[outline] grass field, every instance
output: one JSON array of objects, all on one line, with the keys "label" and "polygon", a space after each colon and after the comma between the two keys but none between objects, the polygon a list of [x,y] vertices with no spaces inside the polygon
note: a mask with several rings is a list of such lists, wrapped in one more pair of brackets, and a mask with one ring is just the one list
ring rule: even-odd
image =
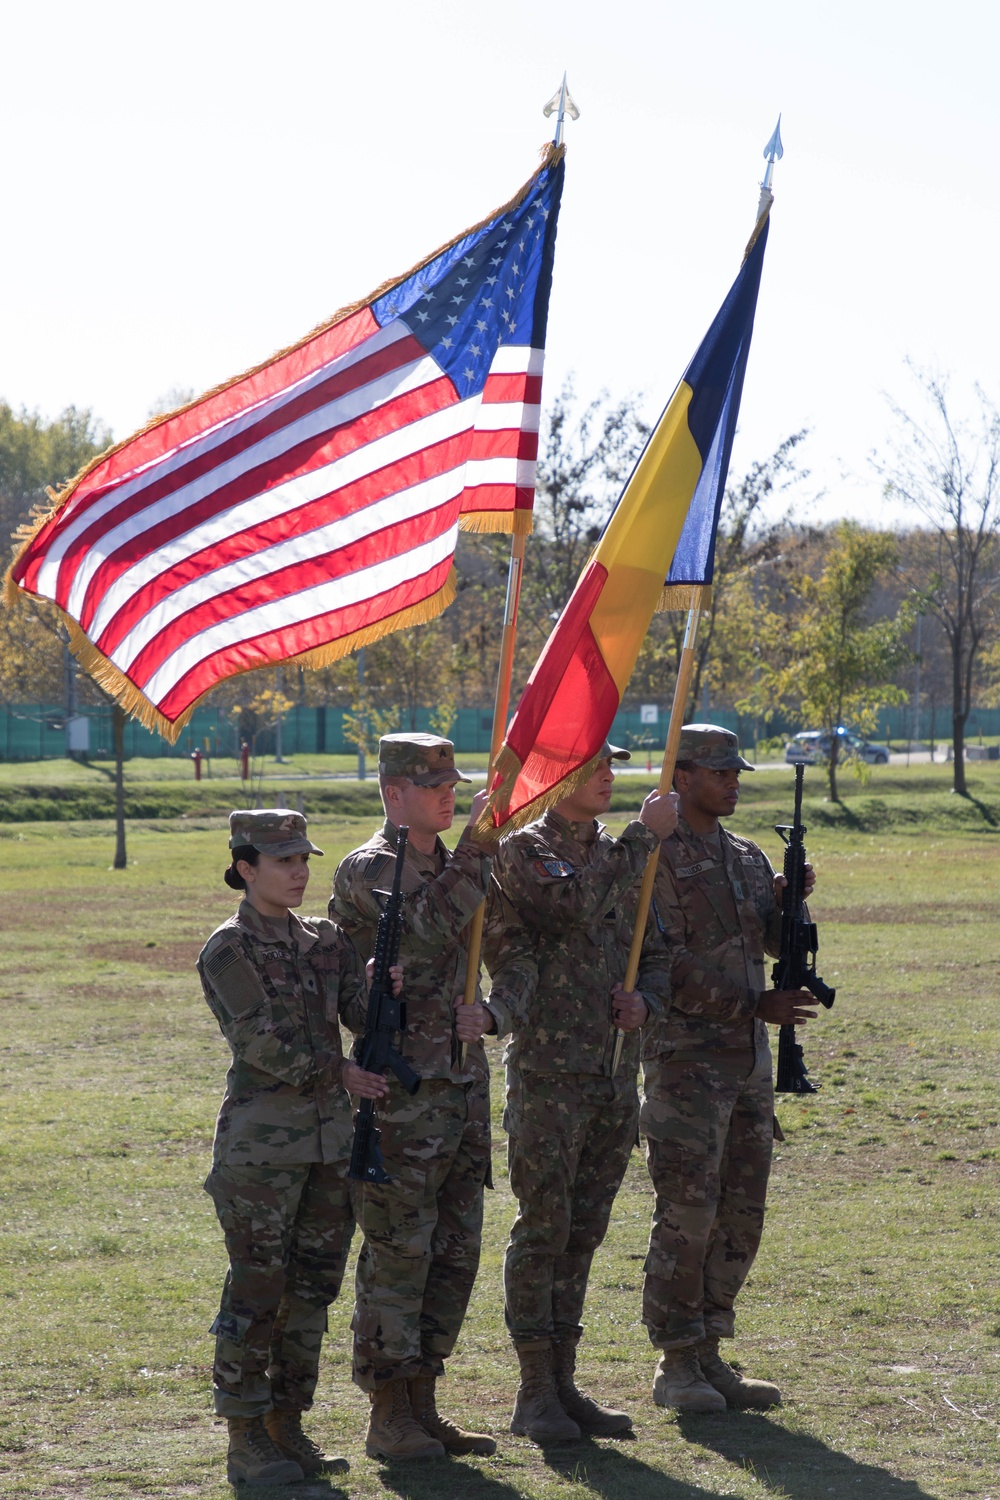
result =
[{"label": "grass field", "polygon": [[[512,1214],[499,1128],[482,1271],[443,1403],[499,1438],[497,1457],[389,1469],[363,1457],[364,1400],[349,1382],[349,1295],[333,1309],[313,1430],[353,1460],[342,1490],[353,1496],[696,1500],[714,1496],[896,1500],[967,1496],[1000,1500],[1000,1205],[997,1194],[1000,1106],[996,1090],[1000,843],[985,816],[973,822],[929,766],[890,773],[853,795],[854,824],[817,804],[808,810],[810,852],[820,872],[821,971],[839,997],[805,1035],[808,1062],[824,1087],[814,1102],[785,1100],[765,1244],[742,1298],[737,1360],[783,1386],[787,1404],[774,1414],[681,1419],[658,1410],[648,1396],[654,1361],[639,1319],[639,1291],[652,1194],[637,1153],[592,1277],[582,1361],[584,1383],[634,1413],[635,1441],[582,1443],[544,1452],[506,1432],[516,1375],[500,1316],[502,1251]],[[7,823],[0,827],[1,1193],[0,1304],[5,1317],[0,1414],[0,1495],[29,1497],[225,1497],[224,1438],[210,1404],[211,1324],[224,1270],[221,1238],[203,1182],[227,1053],[201,997],[191,965],[206,935],[233,907],[219,875],[226,860],[224,818],[197,816],[129,826],[129,870],[114,874],[107,823]],[[324,848],[304,910],[322,911],[336,858],[368,834],[371,821],[319,815],[310,830]],[[760,775],[733,827],[756,830],[787,818],[787,781]],[[990,810],[1000,789],[986,768],[972,794]],[[864,831],[857,809],[872,797],[890,811]],[[325,1482],[282,1492],[295,1497],[341,1493]]]}]

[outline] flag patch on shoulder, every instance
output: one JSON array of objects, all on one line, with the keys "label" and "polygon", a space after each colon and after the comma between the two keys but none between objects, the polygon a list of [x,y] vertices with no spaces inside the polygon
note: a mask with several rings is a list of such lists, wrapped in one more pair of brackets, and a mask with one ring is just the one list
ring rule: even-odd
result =
[{"label": "flag patch on shoulder", "polygon": [[217,950],[206,959],[205,966],[206,971],[212,979],[216,979],[227,969],[240,958],[240,951],[235,945],[227,944]]}]

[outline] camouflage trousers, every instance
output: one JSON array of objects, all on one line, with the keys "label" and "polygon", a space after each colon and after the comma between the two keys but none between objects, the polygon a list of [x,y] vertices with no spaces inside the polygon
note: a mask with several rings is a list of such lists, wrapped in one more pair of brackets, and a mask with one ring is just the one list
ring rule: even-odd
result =
[{"label": "camouflage trousers", "polygon": [[365,1236],[357,1267],[353,1371],[354,1382],[369,1392],[394,1379],[443,1374],[445,1360],[453,1351],[468,1305],[479,1264],[483,1216],[483,1192],[490,1165],[489,1093],[487,1081],[459,1085],[446,1080],[424,1079],[416,1096],[410,1097],[393,1081],[389,1098],[377,1107],[382,1153],[392,1183],[359,1185],[356,1200],[357,1217]]},{"label": "camouflage trousers", "polygon": [[581,1335],[584,1300],[593,1256],[605,1237],[613,1204],[637,1139],[638,1097],[634,1078],[614,1080],[596,1075],[564,1075],[508,1069],[507,1106],[503,1123],[508,1132],[508,1163],[511,1188],[519,1203],[504,1260],[505,1322],[515,1345],[550,1338],[577,1341]]},{"label": "camouflage trousers", "polygon": [[259,1416],[271,1409],[306,1410],[311,1406],[317,1380],[321,1341],[327,1325],[327,1308],[340,1291],[353,1230],[346,1157],[342,1162],[293,1164],[284,1167],[232,1166],[214,1170],[205,1183],[223,1229],[230,1262],[218,1315],[211,1329],[217,1340],[213,1375],[215,1412],[222,1417]]},{"label": "camouflage trousers", "polygon": [[655,1347],[682,1347],[709,1335],[734,1336],[734,1302],[753,1263],[762,1235],[773,1135],[773,1098],[770,1051],[765,1048],[756,1057],[749,1051],[693,1055],[675,1052],[644,1063],[645,1095],[639,1126],[646,1139],[647,1163],[656,1196],[643,1287],[642,1318]]}]

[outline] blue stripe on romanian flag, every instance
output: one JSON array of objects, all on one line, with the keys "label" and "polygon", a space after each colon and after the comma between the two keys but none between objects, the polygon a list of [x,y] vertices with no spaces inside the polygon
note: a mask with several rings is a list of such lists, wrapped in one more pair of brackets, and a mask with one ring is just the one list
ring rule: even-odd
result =
[{"label": "blue stripe on romanian flag", "polygon": [[756,228],[738,277],[654,430],[583,573],[531,673],[497,760],[491,799],[476,831],[487,839],[527,824],[590,777],[619,707],[653,615],[666,585],[703,583],[710,580],[715,537],[738,414],[768,231],[768,205]]}]

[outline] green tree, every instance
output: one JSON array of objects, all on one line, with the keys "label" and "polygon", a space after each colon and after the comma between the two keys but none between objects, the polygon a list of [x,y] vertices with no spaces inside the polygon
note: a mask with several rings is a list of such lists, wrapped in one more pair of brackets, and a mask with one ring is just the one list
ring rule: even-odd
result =
[{"label": "green tree", "polygon": [[[839,801],[837,771],[840,755],[838,728],[848,722],[863,734],[873,732],[879,708],[905,702],[908,695],[891,680],[911,654],[904,639],[913,622],[915,604],[905,601],[894,617],[869,621],[867,607],[878,579],[896,565],[897,549],[892,536],[864,529],[855,522],[842,521],[833,528],[833,541],[819,577],[802,576],[797,584],[802,606],[786,633],[783,660],[772,657],[760,664],[760,688],[783,701],[800,703],[803,714],[831,737],[828,771],[830,801]],[[780,649],[780,632],[772,632],[775,649]]]}]

